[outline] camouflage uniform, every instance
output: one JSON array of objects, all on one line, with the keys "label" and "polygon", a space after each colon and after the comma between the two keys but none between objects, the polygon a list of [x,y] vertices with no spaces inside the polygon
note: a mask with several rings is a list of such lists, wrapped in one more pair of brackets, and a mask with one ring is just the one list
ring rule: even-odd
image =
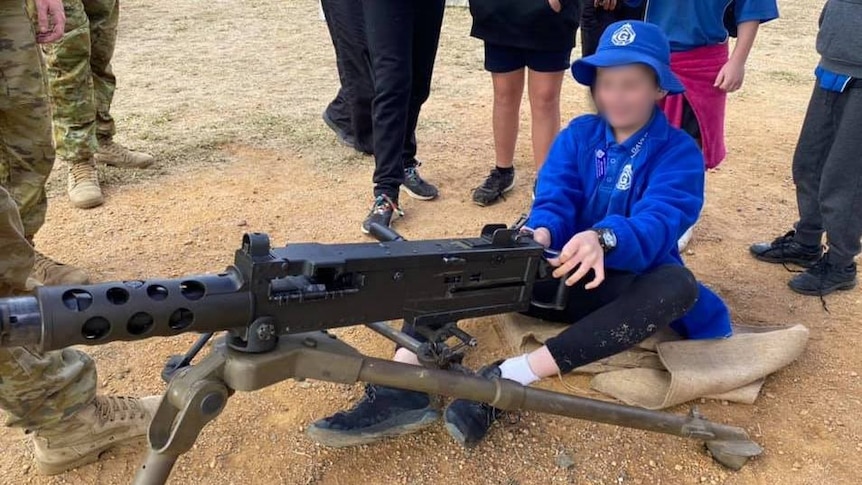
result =
[{"label": "camouflage uniform", "polygon": [[[96,396],[96,371],[94,363],[87,354],[70,348],[39,355],[23,347],[0,348],[0,408],[7,413],[7,425],[29,429],[37,471],[44,474],[57,474],[94,462],[107,448],[138,439],[143,436],[159,402],[159,397],[131,398],[116,396]],[[25,292],[28,280],[48,258],[34,251],[28,239],[44,221],[45,205],[44,183],[53,162],[50,138],[50,114],[47,109],[44,82],[34,28],[32,0],[15,0],[0,0],[0,155],[2,182],[0,186],[0,298]],[[29,210],[23,223],[18,211],[18,204]]]},{"label": "camouflage uniform", "polygon": [[[86,406],[94,399],[96,390],[96,370],[93,362],[87,354],[71,348],[39,355],[21,347],[11,348],[0,348],[0,406],[8,415],[7,424],[34,430],[55,424]],[[34,251],[24,237],[24,230],[14,201],[6,190],[0,187],[0,297],[22,293],[34,262]],[[7,3],[17,3],[20,10],[20,2],[11,2],[0,0],[0,5]],[[5,11],[1,11],[2,19],[6,19]]]},{"label": "camouflage uniform", "polygon": [[51,139],[50,111],[45,92],[38,52],[31,23],[24,8],[24,0],[0,0],[0,142],[0,185],[4,186],[17,202],[26,238],[31,239],[43,224],[47,208],[47,202],[44,186],[53,166],[54,154]]},{"label": "camouflage uniform", "polygon": [[66,33],[60,41],[43,46],[45,57],[50,98],[53,107],[54,137],[58,157],[69,162],[90,161],[98,148],[97,139],[111,139],[115,132],[115,123],[109,112],[116,85],[116,80],[110,64],[116,42],[119,7],[119,0],[63,0],[66,17]]}]

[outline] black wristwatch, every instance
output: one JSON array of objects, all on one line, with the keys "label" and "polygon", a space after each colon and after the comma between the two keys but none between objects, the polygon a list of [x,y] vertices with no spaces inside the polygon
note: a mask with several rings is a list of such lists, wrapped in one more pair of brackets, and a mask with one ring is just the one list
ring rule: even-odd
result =
[{"label": "black wristwatch", "polygon": [[591,230],[595,232],[598,236],[599,241],[602,248],[605,253],[608,253],[617,247],[617,238],[615,234],[612,229],[602,228],[592,228]]}]

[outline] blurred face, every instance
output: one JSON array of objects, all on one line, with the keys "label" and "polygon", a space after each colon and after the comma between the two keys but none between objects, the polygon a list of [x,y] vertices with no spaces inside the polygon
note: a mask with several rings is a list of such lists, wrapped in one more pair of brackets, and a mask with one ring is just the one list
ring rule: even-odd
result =
[{"label": "blurred face", "polygon": [[650,67],[642,65],[628,65],[609,68],[598,68],[594,89],[594,97],[598,109],[614,128],[627,128],[640,126],[649,121],[656,103],[666,95],[658,86],[655,74]]}]

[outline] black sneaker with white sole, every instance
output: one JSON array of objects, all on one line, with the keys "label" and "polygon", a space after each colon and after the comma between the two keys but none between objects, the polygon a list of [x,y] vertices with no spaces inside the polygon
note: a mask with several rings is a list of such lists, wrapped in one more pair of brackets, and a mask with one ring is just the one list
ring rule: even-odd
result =
[{"label": "black sneaker with white sole", "polygon": [[404,181],[401,187],[411,198],[425,201],[435,199],[439,193],[437,188],[423,179],[419,173],[418,168],[421,164],[417,161],[413,160],[411,165],[408,165],[404,170]]},{"label": "black sneaker with white sole", "polygon": [[515,185],[515,179],[514,170],[504,172],[495,167],[480,186],[474,189],[472,196],[473,203],[483,207],[490,205],[502,198],[504,198],[504,194],[512,190]]},{"label": "black sneaker with white sole", "polygon": [[310,425],[306,432],[307,436],[316,442],[329,447],[341,447],[354,446],[371,443],[385,438],[403,435],[418,431],[436,422],[440,416],[439,411],[432,406],[431,398],[428,394],[368,384],[364,396],[350,409],[319,420]]},{"label": "black sneaker with white sole", "polygon": [[364,234],[369,234],[372,223],[376,223],[388,228],[391,224],[394,215],[403,216],[403,212],[398,206],[397,201],[384,194],[376,198],[368,215],[362,224],[361,229]]},{"label": "black sneaker with white sole", "polygon": [[[494,422],[503,417],[504,411],[494,407],[490,404],[462,399],[457,399],[450,403],[444,414],[445,427],[450,436],[463,446],[470,447],[477,445],[487,434]],[[491,380],[501,379],[500,365],[503,361],[499,361],[482,368],[477,372],[478,376]]]}]

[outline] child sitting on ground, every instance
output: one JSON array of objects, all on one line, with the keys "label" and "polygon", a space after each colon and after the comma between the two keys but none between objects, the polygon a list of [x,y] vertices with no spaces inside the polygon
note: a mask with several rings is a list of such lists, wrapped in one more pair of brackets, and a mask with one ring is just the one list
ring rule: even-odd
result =
[{"label": "child sitting on ground", "polygon": [[[478,374],[489,379],[509,379],[525,386],[629,349],[668,325],[687,338],[722,338],[731,334],[729,312],[720,298],[698,282],[685,267],[677,248],[677,239],[696,220],[703,203],[703,156],[692,138],[672,126],[655,104],[668,93],[682,93],[683,87],[670,70],[670,53],[667,39],[658,27],[638,21],[613,23],[602,37],[596,54],[577,61],[571,69],[577,82],[592,87],[599,114],[580,116],[558,136],[539,175],[535,202],[527,224],[536,240],[548,248],[557,278],[564,278],[571,288],[567,307],[561,311],[530,307],[528,315],[572,325],[534,352],[491,364],[481,369]],[[435,422],[441,416],[428,394],[369,385],[363,398],[351,409],[314,422],[307,431],[311,438],[327,446],[352,446],[415,431]],[[502,412],[488,404],[455,399],[443,413],[449,435],[464,445],[478,444]],[[558,282],[553,280],[535,285],[534,301],[552,301]],[[395,361],[418,365],[417,356],[402,348],[395,353]],[[408,324],[403,331],[420,338]]]}]

